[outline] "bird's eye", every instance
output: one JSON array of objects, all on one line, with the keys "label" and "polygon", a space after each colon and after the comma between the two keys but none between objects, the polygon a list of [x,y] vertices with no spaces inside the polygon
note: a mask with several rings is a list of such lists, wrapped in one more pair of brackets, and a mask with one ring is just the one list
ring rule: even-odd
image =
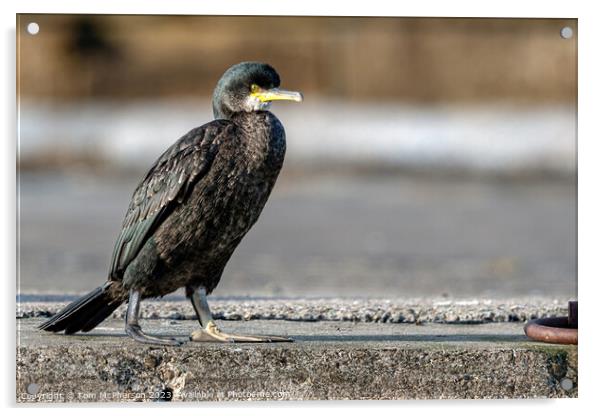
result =
[{"label": "bird's eye", "polygon": [[260,88],[259,87],[257,84],[252,84],[251,87],[251,92],[254,93],[258,92]]}]

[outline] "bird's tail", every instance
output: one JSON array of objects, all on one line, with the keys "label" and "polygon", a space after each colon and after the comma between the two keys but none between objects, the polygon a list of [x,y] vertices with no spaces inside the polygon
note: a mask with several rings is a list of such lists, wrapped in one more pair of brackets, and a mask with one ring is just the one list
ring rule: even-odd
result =
[{"label": "bird's tail", "polygon": [[51,318],[37,328],[47,331],[56,332],[65,331],[65,334],[71,334],[79,331],[88,332],[99,324],[109,316],[116,309],[123,303],[125,297],[119,296],[115,296],[117,292],[113,286],[116,282],[109,281],[104,285],[95,289],[79,299],[71,303]]}]

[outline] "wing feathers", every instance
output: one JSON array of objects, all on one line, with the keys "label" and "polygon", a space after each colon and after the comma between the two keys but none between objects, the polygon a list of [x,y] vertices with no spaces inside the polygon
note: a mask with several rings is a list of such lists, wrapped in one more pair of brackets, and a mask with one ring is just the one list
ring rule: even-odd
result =
[{"label": "wing feathers", "polygon": [[122,230],[116,242],[110,268],[110,279],[120,279],[127,265],[133,260],[152,233],[172,211],[175,206],[184,202],[190,190],[198,180],[206,174],[219,148],[220,136],[224,135],[229,129],[232,123],[222,120],[216,120],[199,128],[193,130],[176,142],[160,157],[149,171],[144,179],[135,190],[123,223]]}]

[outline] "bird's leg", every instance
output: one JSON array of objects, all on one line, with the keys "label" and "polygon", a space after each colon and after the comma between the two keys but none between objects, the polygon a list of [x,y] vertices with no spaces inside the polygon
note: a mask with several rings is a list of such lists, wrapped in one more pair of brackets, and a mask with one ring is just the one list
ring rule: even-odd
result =
[{"label": "bird's leg", "polygon": [[252,342],[293,342],[291,338],[275,336],[243,335],[230,334],[222,332],[213,320],[212,315],[207,300],[206,290],[203,288],[191,292],[190,298],[202,328],[193,332],[190,337],[191,341],[202,342],[229,342],[233,343]]},{"label": "bird's leg", "polygon": [[157,345],[174,346],[178,346],[182,345],[182,342],[171,338],[162,338],[150,336],[143,332],[138,322],[140,303],[140,292],[132,289],[129,295],[128,307],[126,315],[126,323],[125,330],[127,334],[135,340],[142,343]]}]

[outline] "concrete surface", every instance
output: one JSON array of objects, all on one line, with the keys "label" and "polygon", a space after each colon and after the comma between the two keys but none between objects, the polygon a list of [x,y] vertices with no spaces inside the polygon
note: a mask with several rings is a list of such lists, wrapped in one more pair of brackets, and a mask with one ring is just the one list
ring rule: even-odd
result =
[{"label": "concrete surface", "polygon": [[[295,339],[296,343],[274,344],[236,344],[188,343],[179,348],[144,346],[125,337],[122,320],[108,320],[89,334],[68,336],[38,332],[35,327],[44,320],[40,318],[17,319],[19,333],[17,351],[17,402],[139,401],[168,400],[180,401],[225,400],[394,399],[503,398],[577,397],[577,348],[573,346],[557,346],[531,342],[524,336],[522,323],[452,324],[437,323],[403,324],[371,322],[258,320],[218,321],[223,330],[240,333],[289,335]],[[144,319],[142,325],[148,333],[175,336],[184,340],[198,325],[194,320]]]},{"label": "concrete surface", "polygon": [[[398,298],[387,299],[359,298],[224,298],[209,296],[209,303],[216,319],[232,320],[271,319],[281,319],[295,321],[338,321],[400,323],[422,323],[426,322],[451,323],[524,322],[530,319],[552,316],[567,316],[568,299],[548,298],[544,297],[495,299],[416,298],[412,299]],[[141,305],[141,318],[161,318],[174,320],[189,319],[196,319],[190,301],[183,300],[146,300]],[[57,312],[76,297],[55,296],[44,299],[36,295],[20,295],[16,318],[47,317]],[[113,318],[123,318],[127,306],[123,305],[113,314]]]}]

